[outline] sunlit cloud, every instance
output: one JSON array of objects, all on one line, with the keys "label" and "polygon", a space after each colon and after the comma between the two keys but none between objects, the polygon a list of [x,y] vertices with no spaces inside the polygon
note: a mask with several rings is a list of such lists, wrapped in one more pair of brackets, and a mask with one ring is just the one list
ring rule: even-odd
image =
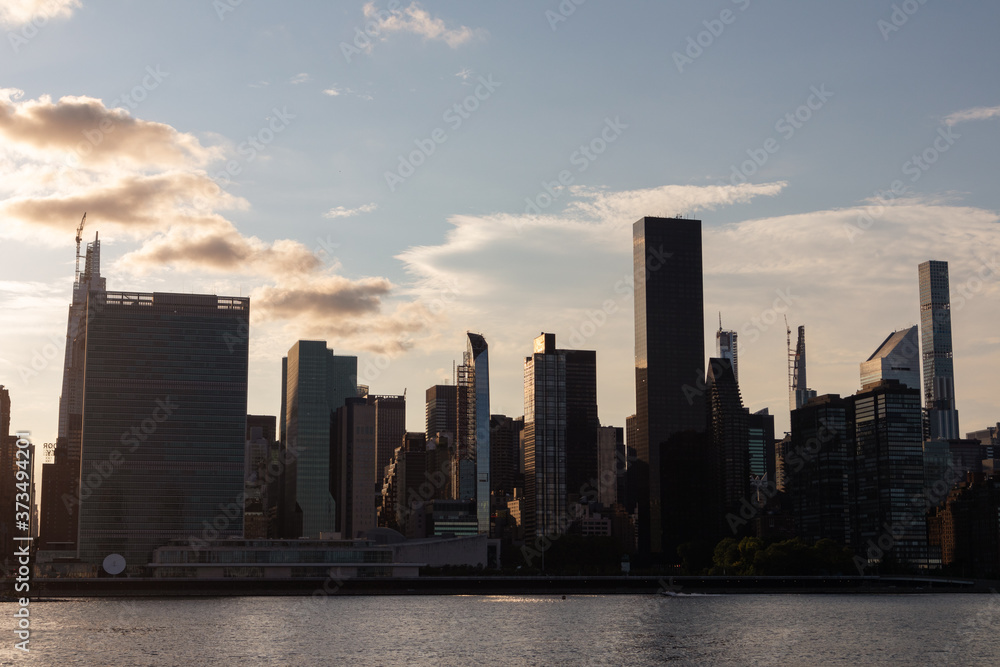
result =
[{"label": "sunlit cloud", "polygon": [[33,20],[59,18],[67,18],[71,16],[74,10],[82,7],[82,2],[78,0],[1,0],[0,5],[0,25],[10,28],[15,28],[27,24]]},{"label": "sunlit cloud", "polygon": [[344,206],[339,206],[332,208],[324,214],[324,218],[333,219],[351,217],[361,214],[371,212],[377,209],[377,204],[373,203],[369,203],[360,207],[352,209],[345,208]]},{"label": "sunlit cloud", "polygon": [[959,111],[948,115],[944,120],[945,124],[951,126],[962,122],[983,120],[987,120],[1000,117],[1000,105],[993,107],[977,107]]},{"label": "sunlit cloud", "polygon": [[456,48],[482,35],[483,31],[463,26],[448,28],[444,20],[432,17],[418,2],[412,2],[408,7],[392,10],[381,10],[372,2],[367,2],[363,8],[365,17],[376,23],[380,34],[398,32],[415,34],[429,41],[441,41],[452,48]]}]

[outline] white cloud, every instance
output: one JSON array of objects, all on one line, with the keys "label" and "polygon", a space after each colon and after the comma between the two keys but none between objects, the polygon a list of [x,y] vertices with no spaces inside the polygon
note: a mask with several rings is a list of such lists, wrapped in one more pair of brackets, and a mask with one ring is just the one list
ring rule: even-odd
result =
[{"label": "white cloud", "polygon": [[75,9],[82,7],[82,2],[78,0],[0,0],[0,24],[10,28],[16,28],[38,19],[66,18],[70,17]]},{"label": "white cloud", "polygon": [[335,87],[330,88],[326,89],[322,92],[329,96],[339,96],[342,92]]},{"label": "white cloud", "polygon": [[442,41],[452,48],[456,48],[483,34],[483,30],[476,30],[463,25],[456,28],[448,28],[444,20],[432,17],[418,2],[413,2],[405,8],[387,11],[377,8],[374,2],[367,2],[363,8],[364,16],[377,24],[379,33],[403,32],[418,35],[429,41]]},{"label": "white cloud", "polygon": [[307,82],[311,80],[311,76],[307,73],[299,73],[290,79],[289,83],[293,85],[298,85]]},{"label": "white cloud", "polygon": [[993,107],[977,107],[959,111],[948,115],[944,120],[945,124],[951,126],[961,122],[983,120],[987,120],[1000,117],[1000,105]]},{"label": "white cloud", "polygon": [[368,213],[377,209],[377,204],[373,203],[370,203],[354,209],[348,209],[342,206],[338,206],[327,211],[324,215],[325,218],[331,219],[351,217],[364,213]]}]

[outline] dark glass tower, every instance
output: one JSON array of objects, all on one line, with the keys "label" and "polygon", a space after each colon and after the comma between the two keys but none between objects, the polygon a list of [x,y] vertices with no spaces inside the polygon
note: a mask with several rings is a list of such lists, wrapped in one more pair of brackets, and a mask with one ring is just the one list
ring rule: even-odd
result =
[{"label": "dark glass tower", "polygon": [[533,355],[525,358],[524,373],[525,401],[524,442],[525,450],[525,499],[524,524],[526,537],[564,533],[570,521],[569,504],[591,491],[598,492],[592,483],[597,477],[597,443],[599,423],[596,399],[596,352],[583,350],[563,350],[555,348],[555,335],[543,333],[534,340]]},{"label": "dark glass tower", "polygon": [[684,539],[688,500],[684,497],[683,486],[701,446],[706,423],[704,387],[704,326],[701,221],[646,217],[633,224],[636,397],[636,453],[639,460],[648,470],[642,473],[637,498],[639,505],[639,552],[673,555],[673,546]]},{"label": "dark glass tower", "polygon": [[99,564],[112,552],[124,555],[130,572],[142,573],[154,549],[173,538],[214,540],[242,536],[247,391],[249,298],[189,294],[90,292],[87,305],[79,524],[79,557],[88,563]]},{"label": "dark glass tower", "polygon": [[707,530],[714,525],[720,537],[727,532],[723,517],[730,513],[739,512],[741,501],[749,496],[750,483],[748,414],[742,403],[740,392],[731,361],[723,358],[712,358],[709,362],[706,384],[708,401],[709,465],[711,476],[705,507],[712,510],[703,527]]},{"label": "dark glass tower", "polygon": [[928,261],[919,265],[918,270],[921,316],[921,347],[923,372],[924,408],[928,411],[931,439],[960,439],[957,411],[955,407],[954,378],[948,263],[943,261]]}]

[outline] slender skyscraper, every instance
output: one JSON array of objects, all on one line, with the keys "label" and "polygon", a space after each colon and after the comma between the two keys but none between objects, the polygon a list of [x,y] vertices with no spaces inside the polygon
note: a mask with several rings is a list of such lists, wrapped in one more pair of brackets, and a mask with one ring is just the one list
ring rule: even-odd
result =
[{"label": "slender skyscraper", "polygon": [[40,535],[46,546],[76,548],[78,527],[77,504],[62,502],[57,499],[77,497],[80,484],[81,433],[83,414],[84,367],[86,352],[87,297],[91,292],[100,293],[106,292],[106,280],[100,274],[100,241],[95,233],[95,241],[86,245],[83,271],[79,272],[79,258],[74,282],[72,301],[69,308],[62,389],[59,405],[58,437],[56,443],[57,450],[47,476],[43,476],[42,499],[49,498]]},{"label": "slender skyscraper", "polygon": [[143,573],[154,549],[172,539],[222,539],[242,536],[247,391],[249,298],[208,295],[153,293],[90,292],[87,303],[82,435],[81,486],[78,500],[63,498],[64,503],[79,502],[79,557],[88,563],[99,564],[111,553],[123,554],[130,572]]},{"label": "slender skyscraper", "polygon": [[816,397],[816,391],[808,388],[806,377],[806,356],[805,327],[799,325],[797,343],[794,351],[789,348],[789,391],[790,410],[795,410],[801,408],[812,398]]},{"label": "slender skyscraper", "polygon": [[[287,501],[292,508],[297,504],[302,513],[302,537],[318,538],[321,532],[335,532],[337,528],[335,499],[331,492],[331,468],[330,453],[333,440],[331,429],[335,411],[344,405],[347,398],[356,396],[357,356],[335,356],[324,341],[298,341],[289,351],[283,362],[282,404],[286,413],[282,416],[285,448],[294,456],[294,472],[286,483]],[[374,486],[367,489],[374,495]]]},{"label": "slender skyscraper", "polygon": [[490,534],[491,489],[490,480],[490,407],[489,360],[487,343],[482,335],[469,332],[465,363],[469,370],[470,385],[466,387],[469,399],[468,412],[469,417],[468,426],[470,447],[475,454],[476,486],[476,507],[480,534]]},{"label": "slender skyscraper", "polygon": [[918,266],[921,319],[921,336],[923,376],[924,406],[929,418],[931,439],[960,439],[958,415],[955,405],[954,378],[948,263],[943,261],[927,261]]},{"label": "slender skyscraper", "polygon": [[702,446],[706,423],[705,400],[703,387],[705,372],[701,220],[644,217],[633,225],[636,394],[636,451],[638,460],[646,467],[637,490],[639,509],[639,551],[646,553],[667,552],[672,558],[674,543],[685,538],[690,499],[683,497],[683,484]]},{"label": "slender skyscraper", "polygon": [[375,435],[377,444],[374,477],[377,491],[380,491],[385,470],[391,460],[394,450],[403,443],[403,438],[406,432],[405,423],[405,412],[406,406],[405,395],[374,395],[368,394],[366,403],[375,407]]}]

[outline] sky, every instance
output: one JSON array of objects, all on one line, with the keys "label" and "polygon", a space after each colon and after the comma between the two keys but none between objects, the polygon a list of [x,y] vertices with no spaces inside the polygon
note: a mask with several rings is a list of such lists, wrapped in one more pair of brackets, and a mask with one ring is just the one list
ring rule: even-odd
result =
[{"label": "sky", "polygon": [[250,295],[249,412],[278,414],[281,358],[298,339],[324,339],[336,353],[359,356],[359,380],[377,394],[408,394],[407,429],[423,430],[425,388],[451,382],[453,362],[461,363],[466,331],[482,332],[490,347],[492,413],[523,415],[523,362],[539,332],[555,333],[558,347],[597,350],[599,415],[604,425],[622,426],[635,407],[631,225],[644,215],[703,219],[706,357],[713,354],[718,323],[739,332],[740,382],[745,406],[774,412],[778,435],[789,427],[785,322],[806,327],[809,386],[821,394],[859,391],[859,366],[891,332],[919,323],[917,264],[932,258],[950,263],[957,405],[963,432],[999,421],[1000,307],[998,156],[1000,152],[1000,5],[986,0],[842,0],[833,4],[754,0],[666,1],[535,0],[498,3],[446,1],[0,0],[0,382],[12,393],[12,428],[30,430],[35,443],[55,441],[68,308],[72,294],[76,225],[87,212],[86,241],[99,232],[108,290]]}]

